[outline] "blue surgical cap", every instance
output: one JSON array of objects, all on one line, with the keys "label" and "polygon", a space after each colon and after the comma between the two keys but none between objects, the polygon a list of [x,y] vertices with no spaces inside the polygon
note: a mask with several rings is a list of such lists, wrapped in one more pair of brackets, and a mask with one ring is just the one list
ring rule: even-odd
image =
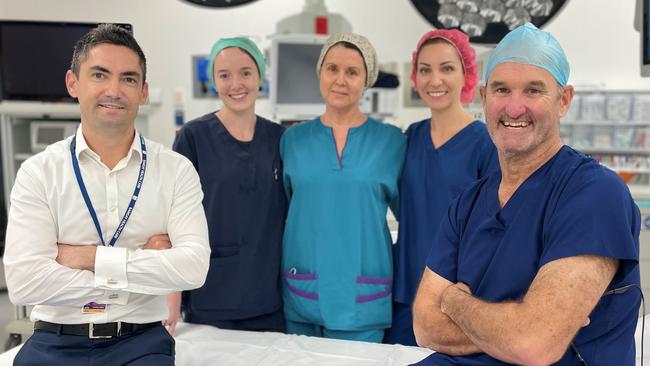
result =
[{"label": "blue surgical cap", "polygon": [[260,78],[260,82],[264,79],[265,71],[265,60],[263,54],[253,41],[245,37],[234,37],[232,38],[221,38],[213,45],[210,56],[208,68],[208,74],[212,83],[216,86],[214,79],[214,62],[216,57],[223,49],[231,47],[238,47],[252,57],[257,66]]},{"label": "blue surgical cap", "polygon": [[544,69],[550,73],[560,85],[565,86],[568,80],[570,71],[568,61],[564,52],[558,41],[549,33],[539,29],[531,23],[526,23],[507,34],[499,43],[488,60],[483,79],[484,83],[487,83],[488,78],[495,67],[499,64],[505,62],[511,62],[536,66]]}]

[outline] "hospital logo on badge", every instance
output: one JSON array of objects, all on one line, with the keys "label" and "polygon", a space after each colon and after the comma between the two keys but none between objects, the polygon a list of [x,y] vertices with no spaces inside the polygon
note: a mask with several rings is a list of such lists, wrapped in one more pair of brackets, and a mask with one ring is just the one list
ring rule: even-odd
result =
[{"label": "hospital logo on badge", "polygon": [[107,304],[101,304],[93,302],[92,302],[85,304],[82,309],[82,313],[87,314],[105,313],[107,308]]}]

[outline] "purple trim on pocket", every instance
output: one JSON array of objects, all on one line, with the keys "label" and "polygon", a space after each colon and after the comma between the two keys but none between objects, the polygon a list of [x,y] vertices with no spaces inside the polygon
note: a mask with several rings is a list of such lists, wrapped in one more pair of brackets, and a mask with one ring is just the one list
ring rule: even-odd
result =
[{"label": "purple trim on pocket", "polygon": [[392,279],[386,278],[377,277],[357,276],[356,281],[357,284],[364,284],[381,285],[385,285],[389,286],[392,285]]},{"label": "purple trim on pocket", "polygon": [[317,274],[315,273],[307,273],[309,274],[297,273],[285,272],[285,277],[289,279],[296,280],[313,280],[317,279]]},{"label": "purple trim on pocket", "polygon": [[359,304],[359,303],[363,303],[375,300],[386,297],[391,295],[392,291],[391,289],[387,289],[387,290],[380,292],[368,295],[365,295],[357,296],[355,302]]},{"label": "purple trim on pocket", "polygon": [[298,296],[301,297],[313,300],[318,300],[318,294],[303,291],[287,283],[286,285],[288,290]]}]

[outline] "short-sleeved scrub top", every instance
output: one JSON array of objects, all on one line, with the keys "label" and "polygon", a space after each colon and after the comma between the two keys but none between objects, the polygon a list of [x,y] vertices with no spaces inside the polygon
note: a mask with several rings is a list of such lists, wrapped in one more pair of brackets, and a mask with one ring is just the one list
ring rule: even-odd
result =
[{"label": "short-sleeved scrub top", "polygon": [[391,239],[386,220],[387,207],[397,207],[398,181],[405,151],[405,137],[398,128],[369,118],[361,125],[350,129],[340,160],[338,155],[332,128],[325,126],[318,118],[287,129],[281,140],[281,154],[284,164],[284,182],[290,202],[284,238],[282,269],[284,277],[283,291],[285,314],[287,321],[316,324],[334,330],[364,330],[390,327],[391,317],[392,270]]},{"label": "short-sleeved scrub top", "polygon": [[399,231],[397,243],[394,247],[394,301],[404,304],[412,304],[436,232],[453,199],[471,183],[497,170],[498,164],[496,149],[490,138],[485,124],[481,121],[474,121],[461,130],[440,147],[434,146],[430,133],[431,119],[426,119],[408,126],[407,132],[407,150],[400,185]]},{"label": "short-sleeved scrub top", "polygon": [[[466,191],[452,205],[441,226],[427,262],[428,268],[452,282],[462,281],[469,285],[474,295],[486,301],[495,302],[522,298],[541,267],[554,260],[577,255],[594,255],[619,259],[620,267],[607,291],[632,285],[630,289],[617,294],[605,294],[590,315],[590,324],[580,329],[572,343],[588,365],[635,365],[635,331],[640,303],[639,254],[640,215],[627,187],[615,173],[565,145],[555,156],[536,171],[518,188],[503,208],[499,205],[498,192],[501,176],[499,172],[481,180]],[[500,365],[505,364],[485,354],[455,357],[436,352],[417,365]],[[571,346],[556,365],[583,365]]]},{"label": "short-sleeved scrub top", "polygon": [[277,311],[282,307],[280,270],[282,237],[287,205],[282,182],[282,165],[279,153],[279,143],[284,127],[257,116],[253,141],[243,142],[233,137],[214,113],[209,113],[188,123],[180,130],[173,147],[191,161],[199,174],[204,194],[203,203],[208,223],[211,251],[210,267],[205,284],[201,288],[183,293],[183,309],[186,322],[209,324],[225,320],[235,320],[251,318]]}]

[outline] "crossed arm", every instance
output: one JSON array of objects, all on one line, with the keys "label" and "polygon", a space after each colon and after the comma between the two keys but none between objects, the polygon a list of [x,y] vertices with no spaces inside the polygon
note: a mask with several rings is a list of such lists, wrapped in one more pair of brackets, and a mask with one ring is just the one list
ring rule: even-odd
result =
[{"label": "crossed arm", "polygon": [[583,255],[559,259],[549,262],[540,269],[523,299],[516,301],[489,303],[473,296],[469,288],[463,283],[453,284],[426,267],[414,304],[414,331],[419,345],[452,355],[462,355],[482,352],[500,360],[511,363],[533,365],[554,363],[562,357],[578,331],[583,326],[617,271],[619,263],[615,259],[589,255]]},{"label": "crossed arm", "polygon": [[130,293],[154,295],[165,295],[172,291],[200,287],[205,279],[209,263],[209,249],[206,220],[202,205],[202,195],[198,176],[188,162],[177,173],[173,205],[168,213],[166,229],[175,245],[164,250],[147,250],[139,246],[109,247],[99,247],[90,243],[56,243],[61,236],[57,229],[57,223],[50,207],[58,202],[50,202],[51,196],[41,171],[28,164],[19,170],[12,193],[6,240],[4,261],[7,284],[12,302],[26,305],[79,306],[91,301],[122,305],[126,304]]},{"label": "crossed arm", "polygon": [[[78,245],[62,244],[58,243],[58,254],[56,260],[61,265],[74,269],[94,271],[94,264],[95,260],[96,246]],[[172,336],[180,317],[181,292],[171,292],[167,297],[169,312],[168,318],[163,321],[163,324],[167,329]],[[149,238],[143,249],[148,250],[163,250],[170,249],[172,245],[168,235],[164,234],[159,234]]]},{"label": "crossed arm", "polygon": [[[97,246],[91,245],[78,245],[57,243],[58,251],[56,261],[60,264],[69,268],[89,271],[94,272],[95,268],[95,259],[97,250]],[[167,234],[162,234],[158,235],[152,235],[142,249],[149,250],[159,250],[170,249],[172,246]]]}]

